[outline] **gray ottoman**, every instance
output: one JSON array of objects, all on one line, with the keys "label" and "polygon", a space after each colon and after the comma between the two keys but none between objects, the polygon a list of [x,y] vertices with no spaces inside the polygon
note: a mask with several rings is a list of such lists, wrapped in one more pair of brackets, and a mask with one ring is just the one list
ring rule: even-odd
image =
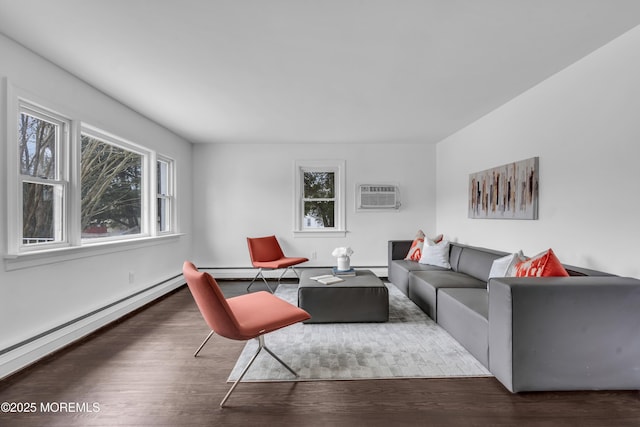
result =
[{"label": "gray ottoman", "polygon": [[331,273],[331,269],[310,269],[301,272],[298,290],[298,306],[308,312],[312,318],[303,323],[336,323],[359,322],[387,322],[389,317],[389,304],[388,289],[380,279],[372,272],[368,270],[356,270],[356,277],[345,277],[343,282],[327,285],[322,284],[309,278]]}]

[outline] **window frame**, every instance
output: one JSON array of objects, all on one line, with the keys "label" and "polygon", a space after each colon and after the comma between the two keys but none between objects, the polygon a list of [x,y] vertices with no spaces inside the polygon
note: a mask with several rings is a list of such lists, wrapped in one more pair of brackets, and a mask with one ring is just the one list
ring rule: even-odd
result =
[{"label": "window frame", "polygon": [[[145,247],[150,245],[161,244],[163,240],[179,238],[182,234],[178,234],[175,161],[150,149],[109,133],[82,121],[79,113],[57,105],[11,83],[5,77],[2,81],[4,88],[4,113],[0,119],[4,127],[1,137],[7,142],[0,145],[0,153],[6,169],[6,185],[0,191],[6,193],[4,209],[7,214],[5,220],[0,223],[0,230],[4,236],[0,245],[7,271],[38,266],[45,264],[116,252],[129,248]],[[81,238],[81,185],[80,181],[81,133],[88,130],[100,139],[109,138],[106,142],[143,155],[143,173],[141,179],[142,192],[141,234],[85,240]],[[59,129],[62,138],[57,147],[56,167],[61,175],[54,180],[22,175],[19,153],[18,120],[23,112],[32,115],[33,110],[46,120],[64,123],[64,129]],[[23,199],[23,182],[30,182],[59,185],[63,198],[61,214],[61,242],[22,245]],[[156,230],[156,158],[171,162],[169,185],[172,191],[171,222],[170,230],[160,233]]]},{"label": "window frame", "polygon": [[[83,122],[80,127],[80,134],[78,140],[78,174],[80,173],[81,167],[81,141],[83,135],[96,139],[104,143],[114,146],[123,150],[129,151],[141,156],[141,166],[140,199],[141,206],[140,217],[140,232],[135,234],[127,235],[99,237],[85,238],[80,237],[80,245],[85,246],[107,242],[121,240],[129,240],[154,235],[154,227],[151,227],[150,223],[153,217],[152,210],[153,204],[149,202],[151,197],[150,174],[156,169],[149,166],[154,163],[151,162],[152,152],[146,148],[104,131]],[[78,234],[82,234],[81,223],[76,224]],[[81,177],[78,176],[78,186],[81,192]],[[82,203],[81,194],[79,196],[79,203],[81,208]],[[79,214],[80,221],[82,219]]]},{"label": "window frame", "polygon": [[[7,248],[9,253],[26,253],[68,247],[70,243],[70,220],[69,216],[70,186],[70,164],[68,160],[71,142],[70,140],[72,123],[71,119],[55,111],[25,99],[17,97],[13,108],[8,111],[8,123],[7,166],[8,170],[7,191],[9,207],[8,214],[7,235],[8,239]],[[19,155],[17,123],[23,113],[30,116],[56,125],[55,169],[54,178],[45,178],[22,174]],[[55,193],[60,193],[59,197],[61,206],[54,208],[54,216],[58,217],[54,222],[54,228],[55,240],[51,242],[25,244],[24,227],[24,205],[23,190],[25,183],[52,186]]]},{"label": "window frame", "polygon": [[[346,162],[343,160],[296,160],[294,163],[294,198],[293,228],[294,236],[299,237],[344,237],[347,233],[345,220],[346,216],[345,177],[345,170]],[[304,228],[304,205],[305,201],[304,192],[304,172],[334,172],[334,227],[310,228]]]},{"label": "window frame", "polygon": [[[154,213],[154,224],[156,235],[167,235],[175,233],[177,224],[176,217],[175,186],[175,162],[172,158],[159,154],[155,158],[155,172],[154,177],[156,180],[153,184],[155,190],[156,188],[153,206],[156,210]],[[169,217],[167,221],[168,229],[166,230],[160,230],[157,219],[159,218],[159,212],[157,211],[158,201],[161,199],[168,203],[166,210]],[[167,185],[166,194],[162,194],[158,191],[159,185],[157,179],[159,167],[159,163],[165,163],[167,166]]]}]

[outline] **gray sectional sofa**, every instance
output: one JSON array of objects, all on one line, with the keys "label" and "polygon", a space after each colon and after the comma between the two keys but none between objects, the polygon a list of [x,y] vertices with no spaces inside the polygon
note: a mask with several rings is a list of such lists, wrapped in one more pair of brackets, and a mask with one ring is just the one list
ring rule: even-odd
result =
[{"label": "gray sectional sofa", "polygon": [[451,270],[404,260],[412,240],[394,240],[388,242],[388,279],[479,360],[510,392],[565,390],[640,390],[640,280],[621,277],[597,271],[564,265],[570,277],[528,278],[488,278],[493,261],[508,253],[450,242],[449,258]]}]

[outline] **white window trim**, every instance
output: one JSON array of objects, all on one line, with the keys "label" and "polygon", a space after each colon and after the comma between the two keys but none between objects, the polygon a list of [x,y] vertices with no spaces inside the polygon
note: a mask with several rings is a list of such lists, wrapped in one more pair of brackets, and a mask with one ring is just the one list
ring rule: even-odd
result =
[{"label": "white window trim", "polygon": [[[140,233],[134,235],[120,236],[101,237],[86,239],[81,239],[81,245],[84,246],[119,240],[128,240],[155,235],[155,206],[152,200],[155,200],[155,187],[152,187],[155,179],[152,172],[155,171],[155,156],[153,156],[151,151],[139,145],[87,124],[82,123],[80,135],[86,135],[122,149],[138,154],[142,157],[141,196],[141,228]],[[80,149],[81,136],[78,140],[78,150]],[[77,232],[82,233],[77,225]],[[80,157],[80,150],[78,154]]]},{"label": "white window trim", "polygon": [[[165,156],[161,156],[162,160],[172,160],[172,172],[171,183],[173,187],[172,232],[157,233],[155,225],[156,218],[155,214],[156,194],[154,184],[155,167],[157,155],[155,151],[127,141],[119,137],[112,136],[117,140],[126,142],[125,149],[147,153],[143,186],[147,188],[143,202],[147,210],[143,212],[145,233],[119,239],[109,238],[94,242],[82,242],[79,228],[81,208],[79,174],[81,130],[87,129],[96,130],[105,135],[109,134],[73,118],[75,114],[64,113],[68,110],[12,84],[6,76],[2,81],[4,88],[4,113],[0,119],[0,123],[6,129],[0,137],[5,143],[0,145],[1,161],[5,161],[6,173],[6,186],[0,190],[0,194],[6,194],[3,205],[6,213],[5,221],[0,224],[0,229],[6,237],[0,244],[7,271],[29,268],[53,263],[160,244],[183,236],[178,229],[175,161]],[[63,215],[65,223],[64,242],[21,248],[21,227],[17,229],[17,224],[22,222],[22,202],[18,184],[20,167],[19,163],[17,141],[17,117],[22,103],[47,116],[63,119],[67,124],[66,128],[69,138],[59,161],[64,170],[66,204]]]},{"label": "white window trim", "polygon": [[175,162],[172,158],[159,154],[155,156],[154,164],[157,168],[157,162],[163,162],[168,164],[168,190],[166,195],[157,194],[157,189],[158,185],[157,180],[157,173],[152,174],[152,185],[154,196],[152,205],[153,209],[157,210],[157,199],[162,198],[168,200],[169,204],[168,214],[169,216],[169,229],[165,231],[160,231],[157,226],[156,221],[158,213],[157,211],[154,212],[153,219],[153,224],[156,234],[160,236],[169,235],[175,233],[177,225],[176,214],[177,210],[176,206],[175,183]]},{"label": "white window trim", "polygon": [[72,246],[28,252],[19,254],[9,254],[4,256],[6,270],[11,271],[51,264],[84,258],[98,256],[157,245],[162,244],[173,239],[177,239],[185,234],[180,233],[173,233],[175,234],[149,237],[139,237],[126,240],[104,241],[99,244],[95,244],[79,246]]},{"label": "white window trim", "polygon": [[[50,108],[44,107],[21,96],[9,96],[13,93],[7,83],[6,87],[7,99],[7,164],[7,221],[6,225],[8,242],[7,247],[8,253],[14,254],[62,248],[70,246],[69,225],[69,213],[70,181],[68,155],[70,148],[71,119],[60,113]],[[23,112],[38,118],[53,122],[57,125],[60,133],[56,153],[56,179],[45,179],[23,176],[20,171],[17,141],[18,137],[16,124],[18,116]],[[59,228],[56,232],[60,237],[59,241],[30,245],[24,245],[22,233],[23,227],[23,198],[22,187],[24,182],[37,183],[57,187],[57,191],[62,191],[63,206],[61,207]]]},{"label": "white window trim", "polygon": [[[347,232],[345,219],[346,217],[346,202],[345,168],[346,162],[343,160],[296,160],[294,163],[294,195],[293,232],[295,237],[345,237]],[[309,171],[331,171],[335,172],[335,194],[336,208],[335,227],[314,229],[307,229],[303,228],[302,220],[303,208],[303,173]]]}]

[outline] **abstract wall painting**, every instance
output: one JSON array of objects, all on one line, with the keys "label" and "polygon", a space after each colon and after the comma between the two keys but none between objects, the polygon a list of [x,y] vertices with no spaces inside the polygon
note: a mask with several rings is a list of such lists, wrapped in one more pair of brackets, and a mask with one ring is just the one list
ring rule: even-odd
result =
[{"label": "abstract wall painting", "polygon": [[496,219],[526,219],[533,220],[538,219],[538,171],[539,157],[535,157],[512,163],[475,173],[469,175],[469,203],[468,218]]}]

